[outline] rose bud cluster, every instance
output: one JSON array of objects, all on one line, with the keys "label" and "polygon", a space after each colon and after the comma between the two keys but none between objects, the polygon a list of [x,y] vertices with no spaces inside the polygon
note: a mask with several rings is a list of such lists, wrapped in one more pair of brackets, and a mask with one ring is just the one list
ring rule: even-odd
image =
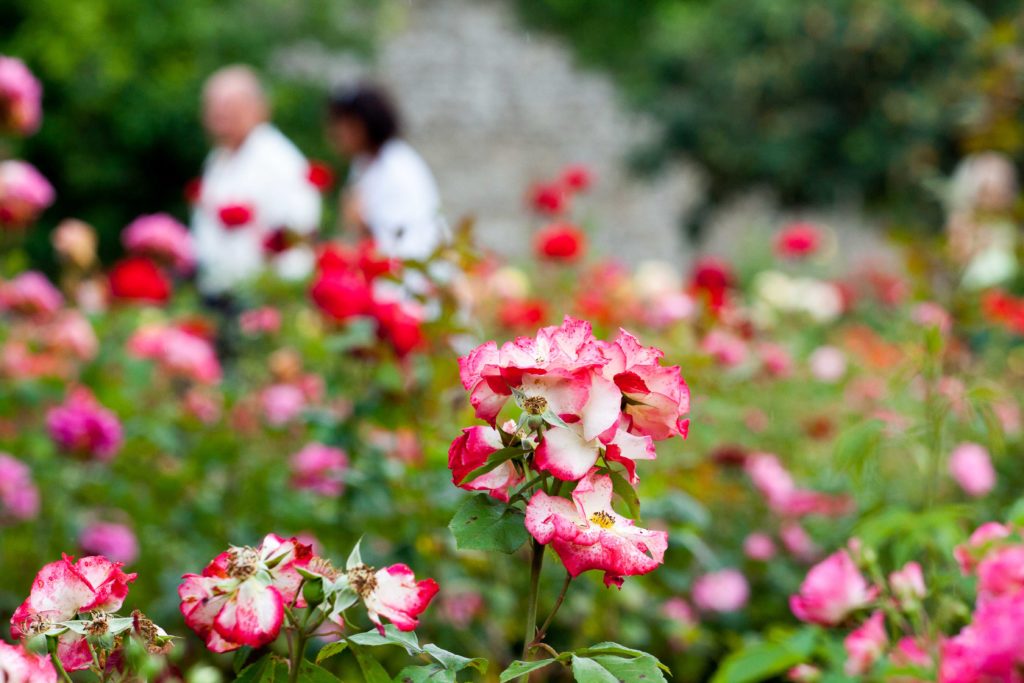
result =
[{"label": "rose bud cluster", "polygon": [[68,672],[96,668],[101,672],[106,670],[111,654],[122,646],[126,637],[138,637],[150,653],[163,653],[170,649],[171,637],[138,611],[127,617],[116,616],[128,593],[128,587],[136,578],[136,574],[121,571],[122,564],[100,556],[84,557],[77,561],[65,554],[61,560],[45,565],[37,574],[28,597],[16,610],[11,620],[11,630],[13,638],[22,639],[43,635],[55,642],[55,651],[62,667]]},{"label": "rose bud cluster", "polygon": [[[490,425],[465,428],[448,451],[454,484],[466,489],[484,491],[506,502],[516,488],[523,492],[551,476],[553,488],[542,486],[529,498],[525,525],[538,543],[551,545],[573,577],[589,569],[604,570],[606,584],[621,584],[623,576],[647,573],[662,562],[667,543],[667,534],[638,528],[610,508],[616,478],[627,487],[638,482],[637,461],[655,459],[655,441],[686,435],[688,428],[689,392],[677,366],[662,366],[662,351],[642,346],[634,336],[623,330],[612,343],[596,339],[589,323],[567,317],[561,326],[542,328],[533,338],[521,337],[500,347],[491,340],[460,359],[460,375],[477,416]],[[575,483],[570,499],[562,497],[564,483]],[[502,413],[511,418],[499,429],[495,428]]]}]

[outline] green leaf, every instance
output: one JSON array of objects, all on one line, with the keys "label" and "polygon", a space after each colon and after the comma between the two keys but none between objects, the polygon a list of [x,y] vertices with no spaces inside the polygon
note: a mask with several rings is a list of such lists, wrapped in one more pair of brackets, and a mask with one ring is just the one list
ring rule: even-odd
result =
[{"label": "green leaf", "polygon": [[455,672],[444,668],[437,664],[433,664],[422,666],[409,666],[402,670],[395,678],[393,683],[455,683],[457,679]]},{"label": "green leaf", "polygon": [[588,657],[595,657],[599,655],[611,655],[630,658],[651,657],[657,662],[657,666],[667,673],[670,673],[670,669],[655,658],[650,653],[613,642],[602,642],[592,646],[574,651],[577,655]]},{"label": "green leaf", "polygon": [[241,670],[245,664],[246,661],[252,652],[252,648],[249,646],[244,646],[236,651],[233,657],[232,664],[232,670],[237,675]]},{"label": "green leaf", "polygon": [[392,683],[391,677],[383,667],[365,648],[355,644],[350,644],[350,648],[356,659],[363,676],[365,683]]},{"label": "green leaf", "polygon": [[423,647],[423,651],[432,657],[441,664],[448,670],[456,672],[467,668],[471,668],[475,669],[481,673],[486,673],[489,666],[488,660],[481,658],[470,658],[447,651],[434,644],[428,644]]},{"label": "green leaf", "polygon": [[579,656],[573,655],[571,660],[574,679],[579,683],[620,683],[619,679],[614,676],[603,666],[595,660]]},{"label": "green leaf", "polygon": [[415,632],[401,632],[393,624],[386,624],[383,636],[375,629],[348,637],[348,641],[364,647],[374,647],[386,645],[394,645],[402,647],[411,656],[418,655],[424,651],[419,645]]},{"label": "green leaf", "polygon": [[614,471],[609,472],[613,486],[613,490],[623,501],[627,506],[630,516],[635,520],[640,519],[640,500],[634,488],[621,473]]},{"label": "green leaf", "polygon": [[772,642],[764,641],[746,646],[733,652],[724,659],[712,678],[710,683],[753,683],[778,676],[794,666],[806,662],[812,653],[816,644],[817,632],[812,629],[803,629],[792,633],[786,638]]},{"label": "green leaf", "polygon": [[324,646],[317,655],[316,662],[319,663],[344,651],[348,648],[349,644],[347,640],[343,640],[331,643]]},{"label": "green leaf", "polygon": [[478,494],[468,500],[459,507],[449,524],[449,528],[455,537],[457,548],[461,550],[471,550],[494,551],[512,554],[525,543],[529,535],[524,526],[525,515],[518,509],[496,501],[486,494]]},{"label": "green leaf", "polygon": [[238,673],[235,683],[273,683],[278,675],[279,667],[284,666],[284,674],[279,680],[283,682],[287,680],[287,663],[273,655],[268,654],[252,664],[246,667]]},{"label": "green leaf", "polygon": [[877,451],[881,440],[884,424],[881,420],[871,419],[855,425],[844,431],[837,439],[834,454],[834,461],[838,470],[848,472],[856,478],[862,477],[865,470],[872,457]]},{"label": "green leaf", "polygon": [[362,537],[356,542],[356,543],[346,561],[346,570],[350,570],[357,566],[362,565],[363,561],[361,557],[361,547]]},{"label": "green leaf", "polygon": [[595,656],[591,659],[599,664],[611,674],[617,682],[625,681],[634,682],[648,681],[665,683],[666,679],[662,670],[663,666],[653,655],[645,654],[643,656],[632,658],[627,658],[605,655]]},{"label": "green leaf", "polygon": [[341,680],[330,672],[307,660],[303,660],[300,669],[300,675],[299,680],[305,683],[337,683]]},{"label": "green leaf", "polygon": [[523,455],[524,451],[520,448],[507,447],[498,450],[491,454],[485,464],[469,472],[459,483],[459,485],[472,481],[478,477],[488,473],[507,461],[515,457]]},{"label": "green leaf", "polygon": [[506,683],[528,674],[534,671],[548,666],[557,660],[551,658],[529,662],[519,661],[514,661],[500,674],[499,683]]}]

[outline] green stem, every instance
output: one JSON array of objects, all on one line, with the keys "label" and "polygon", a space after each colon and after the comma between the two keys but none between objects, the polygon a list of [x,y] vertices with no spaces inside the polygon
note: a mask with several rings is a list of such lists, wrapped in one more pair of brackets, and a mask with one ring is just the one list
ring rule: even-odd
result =
[{"label": "green stem", "polygon": [[299,631],[296,635],[293,652],[291,654],[291,667],[289,673],[289,683],[296,683],[299,679],[300,670],[304,655],[307,638],[306,633]]},{"label": "green stem", "polygon": [[566,596],[569,587],[573,579],[572,575],[567,572],[565,580],[551,612],[545,620],[537,633],[533,645],[539,645],[544,638],[550,625],[561,606]]},{"label": "green stem", "polygon": [[544,556],[545,547],[535,540],[531,540],[531,547],[532,554],[530,583],[527,606],[527,615],[522,656],[522,661],[527,661],[531,645],[536,637],[536,625],[539,590],[539,585]]},{"label": "green stem", "polygon": [[72,680],[64,668],[57,653],[57,638],[53,637],[47,637],[47,646],[50,657],[54,667],[59,675],[60,679],[66,683],[72,683]]}]

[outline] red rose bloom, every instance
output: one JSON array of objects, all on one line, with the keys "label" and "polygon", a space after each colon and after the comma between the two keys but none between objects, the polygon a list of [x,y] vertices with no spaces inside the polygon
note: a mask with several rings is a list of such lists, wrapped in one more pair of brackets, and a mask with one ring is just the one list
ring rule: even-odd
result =
[{"label": "red rose bloom", "polygon": [[565,190],[560,182],[553,183],[537,183],[530,190],[529,199],[531,206],[536,212],[547,215],[560,215],[566,210],[568,201]]},{"label": "red rose bloom", "polygon": [[420,318],[407,311],[401,303],[395,302],[373,304],[373,314],[378,324],[378,336],[383,340],[391,344],[398,356],[403,357],[422,345],[424,339],[422,331]]},{"label": "red rose bloom", "polygon": [[502,303],[498,313],[499,321],[503,327],[513,330],[531,330],[540,326],[547,317],[547,304],[541,299],[524,299],[522,300],[507,300]]},{"label": "red rose bloom", "polygon": [[263,250],[266,254],[275,255],[282,253],[292,247],[296,243],[295,236],[286,228],[279,228],[272,231],[265,236],[262,242],[262,246]]},{"label": "red rose bloom", "polygon": [[129,257],[116,264],[109,273],[110,291],[115,298],[129,300],[146,301],[156,303],[164,303],[169,299],[171,292],[171,285],[169,280],[153,261],[144,257]]},{"label": "red rose bloom", "polygon": [[535,249],[537,257],[548,260],[568,262],[577,260],[582,256],[586,246],[586,238],[584,233],[574,225],[566,223],[555,223],[546,227],[537,233],[535,240]]},{"label": "red rose bloom", "polygon": [[818,227],[812,223],[802,222],[796,222],[788,225],[779,232],[776,238],[775,245],[776,254],[783,258],[799,259],[809,256],[817,252],[821,248],[822,234]]},{"label": "red rose bloom", "polygon": [[229,204],[221,207],[217,213],[223,225],[228,229],[236,229],[247,224],[252,220],[254,213],[253,209],[247,204]]},{"label": "red rose bloom", "polygon": [[314,161],[310,161],[307,173],[307,180],[322,193],[328,190],[333,186],[335,180],[334,173],[328,165],[322,162]]},{"label": "red rose bloom", "polygon": [[345,270],[327,270],[321,272],[311,287],[310,296],[319,308],[330,317],[338,321],[343,321],[355,316],[367,314],[372,302],[372,295],[369,287],[364,278],[359,273]]},{"label": "red rose bloom", "polygon": [[580,164],[573,164],[565,168],[562,173],[561,181],[564,186],[571,191],[578,192],[584,192],[589,189],[593,182],[593,178],[591,173],[587,167]]},{"label": "red rose bloom", "polygon": [[730,267],[725,262],[713,257],[706,257],[698,260],[694,266],[691,282],[691,292],[696,295],[702,296],[711,310],[717,312],[725,304],[728,290],[732,285],[734,279]]}]

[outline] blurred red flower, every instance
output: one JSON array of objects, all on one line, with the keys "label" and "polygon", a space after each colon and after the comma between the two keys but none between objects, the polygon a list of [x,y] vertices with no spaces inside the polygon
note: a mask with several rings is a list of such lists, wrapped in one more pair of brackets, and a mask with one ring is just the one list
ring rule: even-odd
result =
[{"label": "blurred red flower", "polygon": [[535,252],[539,258],[547,260],[569,262],[578,260],[584,253],[586,246],[586,235],[577,227],[569,223],[552,223],[538,232],[535,238]]},{"label": "blurred red flower", "polygon": [[244,204],[229,204],[220,207],[218,211],[218,215],[224,226],[228,229],[236,229],[249,223],[253,218],[254,212],[250,205]]},{"label": "blurred red flower", "polygon": [[585,192],[590,188],[593,182],[593,175],[587,167],[581,164],[573,164],[566,167],[563,171],[561,177],[561,181],[564,187],[574,192]]},{"label": "blurred red flower", "polygon": [[513,330],[536,328],[542,325],[548,315],[547,304],[541,299],[511,299],[502,302],[498,312],[499,321],[503,327]]},{"label": "blurred red flower", "polygon": [[533,185],[529,194],[529,201],[531,206],[536,212],[547,215],[560,215],[567,209],[568,199],[564,188],[561,183],[554,182],[552,183],[538,183]]},{"label": "blurred red flower", "polygon": [[165,303],[171,296],[171,284],[168,278],[153,261],[144,257],[129,257],[114,265],[109,274],[110,290],[112,295],[116,298],[128,300],[148,301],[154,303]]},{"label": "blurred red flower", "polygon": [[321,192],[325,192],[331,188],[335,181],[335,176],[332,170],[326,163],[317,161],[310,161],[307,176],[308,181]]},{"label": "blurred red flower", "polygon": [[820,249],[822,241],[822,232],[815,224],[807,222],[794,222],[784,227],[778,234],[775,241],[775,250],[777,255],[783,258],[797,259],[806,257],[815,253]]}]

